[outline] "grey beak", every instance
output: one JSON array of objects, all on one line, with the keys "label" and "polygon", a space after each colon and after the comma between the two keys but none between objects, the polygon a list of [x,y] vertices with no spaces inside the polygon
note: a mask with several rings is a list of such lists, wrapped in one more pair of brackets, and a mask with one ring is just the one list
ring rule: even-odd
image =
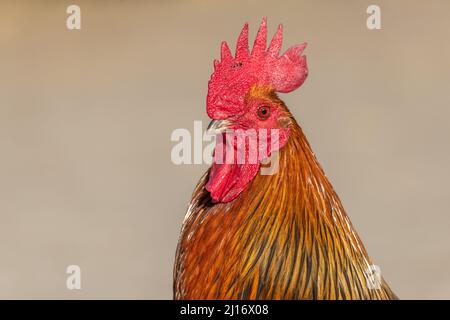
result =
[{"label": "grey beak", "polygon": [[228,130],[231,123],[227,120],[226,119],[224,120],[212,120],[209,124],[207,128],[207,133],[212,135],[213,134],[217,134],[222,133]]}]

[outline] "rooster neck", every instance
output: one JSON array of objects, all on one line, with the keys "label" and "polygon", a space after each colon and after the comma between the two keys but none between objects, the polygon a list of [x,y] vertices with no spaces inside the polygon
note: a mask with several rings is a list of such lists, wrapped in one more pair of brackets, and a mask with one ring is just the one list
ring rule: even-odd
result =
[{"label": "rooster neck", "polygon": [[[279,153],[279,169],[272,175],[258,175],[243,193],[242,197],[236,199],[235,203],[231,204],[229,210],[233,211],[244,206],[252,207],[252,203],[266,209],[254,211],[263,215],[265,210],[278,219],[282,218],[295,219],[300,225],[306,222],[313,224],[340,225],[347,236],[356,245],[361,248],[360,253],[368,260],[367,254],[347,216],[340,200],[316,158],[304,134],[298,124],[293,120],[289,142]],[[306,221],[302,219],[310,219]]]},{"label": "rooster neck", "polygon": [[196,189],[184,223],[175,266],[175,297],[187,299],[215,298],[221,299],[254,298],[267,299],[298,299],[302,298],[325,299],[386,299],[395,297],[383,279],[380,288],[375,290],[368,288],[366,272],[370,271],[372,263],[345,212],[339,199],[316,159],[301,129],[293,119],[289,143],[279,151],[279,170],[274,175],[258,175],[233,202],[213,204],[204,188],[207,173],[202,179]]}]

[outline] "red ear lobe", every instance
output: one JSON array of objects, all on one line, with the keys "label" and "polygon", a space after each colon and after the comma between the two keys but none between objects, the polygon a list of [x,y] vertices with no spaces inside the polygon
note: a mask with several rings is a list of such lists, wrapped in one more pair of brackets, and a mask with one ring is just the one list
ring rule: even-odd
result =
[{"label": "red ear lobe", "polygon": [[284,93],[291,92],[300,86],[305,80],[308,74],[306,58],[302,53],[307,44],[303,42],[303,44],[293,46],[286,51],[276,62],[272,70],[271,79],[272,77],[272,85],[276,91]]}]

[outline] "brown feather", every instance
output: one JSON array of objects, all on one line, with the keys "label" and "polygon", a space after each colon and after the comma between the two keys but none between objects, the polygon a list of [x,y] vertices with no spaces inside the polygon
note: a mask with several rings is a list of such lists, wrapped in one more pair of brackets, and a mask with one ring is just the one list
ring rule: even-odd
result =
[{"label": "brown feather", "polygon": [[291,134],[288,144],[279,152],[279,171],[273,175],[258,175],[242,193],[232,202],[214,204],[204,187],[208,177],[209,171],[201,178],[194,192],[183,226],[177,250],[174,272],[174,299],[397,299],[383,278],[380,289],[368,289],[365,273],[372,263],[361,241],[348,218],[338,197],[315,157],[304,134],[283,103],[272,91],[270,99],[277,100],[291,118]]}]

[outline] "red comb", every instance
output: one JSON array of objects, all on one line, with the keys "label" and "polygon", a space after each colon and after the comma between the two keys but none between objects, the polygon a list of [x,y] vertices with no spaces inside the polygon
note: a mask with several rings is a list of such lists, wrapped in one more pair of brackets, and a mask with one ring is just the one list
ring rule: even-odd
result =
[{"label": "red comb", "polygon": [[221,61],[214,60],[214,71],[208,84],[207,107],[207,112],[210,118],[217,119],[223,119],[235,115],[242,114],[244,106],[244,98],[249,89],[254,85],[271,86],[275,91],[285,93],[293,91],[301,85],[307,77],[308,72],[305,55],[301,55],[307,43],[293,46],[286,51],[283,55],[279,57],[282,44],[282,25],[280,24],[266,51],[267,25],[267,19],[263,18],[255,39],[253,47],[250,54],[248,43],[248,23],[245,24],[238,38],[234,59],[226,42],[222,42],[221,53]]}]

